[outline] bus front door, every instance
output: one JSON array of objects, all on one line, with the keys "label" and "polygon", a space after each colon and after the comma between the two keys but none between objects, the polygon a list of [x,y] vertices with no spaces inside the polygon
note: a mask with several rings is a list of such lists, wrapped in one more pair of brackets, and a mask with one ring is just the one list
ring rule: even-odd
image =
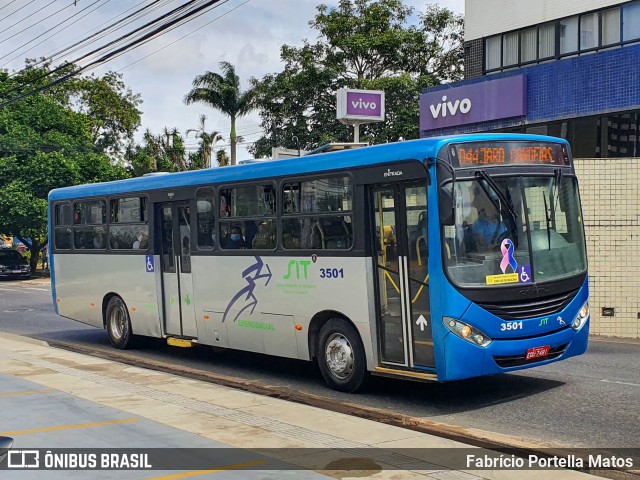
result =
[{"label": "bus front door", "polygon": [[427,189],[424,183],[404,182],[373,187],[371,200],[374,252],[377,287],[377,324],[380,358],[382,364],[433,371],[435,366],[429,299],[427,225]]},{"label": "bus front door", "polygon": [[193,288],[191,270],[191,256],[190,209],[187,202],[174,202],[160,205],[161,245],[162,280],[164,316],[164,326],[166,334],[193,338],[197,337],[197,332],[195,318],[195,308],[193,302]]}]

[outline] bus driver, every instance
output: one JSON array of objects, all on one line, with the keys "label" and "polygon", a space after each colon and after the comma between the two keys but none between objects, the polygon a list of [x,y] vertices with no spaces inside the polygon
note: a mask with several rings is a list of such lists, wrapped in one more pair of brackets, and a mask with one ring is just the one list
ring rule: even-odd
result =
[{"label": "bus driver", "polygon": [[489,250],[498,245],[507,229],[505,225],[500,218],[500,214],[498,210],[482,188],[476,187],[472,201],[472,205],[477,209],[478,217],[471,227],[471,232],[477,246],[477,250],[484,251]]}]

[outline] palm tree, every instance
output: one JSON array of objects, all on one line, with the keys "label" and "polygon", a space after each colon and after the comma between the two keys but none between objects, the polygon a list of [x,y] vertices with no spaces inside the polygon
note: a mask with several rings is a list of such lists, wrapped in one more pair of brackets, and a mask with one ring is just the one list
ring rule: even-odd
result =
[{"label": "palm tree", "polygon": [[170,163],[176,167],[178,171],[184,171],[188,170],[186,163],[186,155],[183,138],[177,128],[174,128],[170,130],[165,126],[162,134],[159,138],[166,156]]},{"label": "palm tree", "polygon": [[200,124],[198,129],[187,129],[186,134],[187,138],[191,132],[195,132],[195,137],[200,139],[200,153],[202,157],[203,164],[203,168],[210,168],[211,166],[212,153],[214,144],[223,139],[222,135],[218,131],[206,132],[205,125],[206,117],[203,113],[200,117]]},{"label": "palm tree", "polygon": [[253,88],[242,92],[240,90],[240,80],[235,71],[235,67],[230,62],[220,62],[219,66],[223,75],[208,71],[201,75],[196,76],[192,83],[193,87],[185,97],[184,102],[188,105],[195,103],[202,103],[231,117],[230,145],[231,149],[231,165],[236,165],[236,148],[237,140],[235,123],[236,119],[246,115],[255,108],[255,93]]},{"label": "palm tree", "polygon": [[216,152],[216,160],[218,164],[219,167],[221,167],[229,165],[229,158],[226,153],[224,149],[221,149]]}]

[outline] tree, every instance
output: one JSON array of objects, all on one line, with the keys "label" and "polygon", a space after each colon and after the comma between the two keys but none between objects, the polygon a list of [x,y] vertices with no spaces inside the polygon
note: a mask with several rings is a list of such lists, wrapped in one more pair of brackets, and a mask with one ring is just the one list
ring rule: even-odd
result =
[{"label": "tree", "polygon": [[223,73],[222,75],[208,71],[194,79],[192,85],[193,87],[185,97],[184,102],[188,105],[195,103],[201,103],[219,111],[229,116],[231,120],[230,144],[231,148],[231,165],[236,165],[236,146],[237,142],[236,127],[236,119],[246,115],[254,109],[254,102],[255,96],[252,88],[241,93],[240,86],[240,80],[235,71],[235,67],[230,62],[220,62],[219,66]]},{"label": "tree", "polygon": [[432,5],[418,15],[417,23],[410,23],[414,9],[404,6],[400,0],[341,0],[335,9],[322,5],[317,7],[317,15],[309,24],[320,33],[315,45],[305,41],[302,47],[283,46],[280,53],[285,69],[280,73],[267,75],[260,80],[251,79],[264,130],[269,133],[257,141],[251,149],[255,156],[269,155],[272,147],[297,148],[296,137],[302,149],[312,149],[330,141],[351,141],[351,129],[336,122],[336,91],[341,88],[382,89],[386,94],[386,120],[382,123],[362,125],[360,138],[371,143],[379,143],[419,137],[419,95],[422,89],[442,82],[460,79],[462,75],[462,17],[444,8]]},{"label": "tree", "polygon": [[138,107],[142,102],[140,95],[132,92],[123,82],[121,73],[109,72],[101,77],[93,76],[73,79],[65,84],[70,96],[71,103],[82,113],[86,114],[89,119],[93,142],[99,149],[109,153],[118,158],[122,156],[128,144],[132,143],[134,133],[141,124],[141,113]]},{"label": "tree", "polygon": [[[91,131],[93,142],[97,149],[105,152],[115,159],[121,159],[128,145],[132,144],[134,133],[141,124],[141,112],[138,108],[142,102],[140,94],[135,94],[124,84],[121,73],[108,72],[101,77],[93,75],[84,77],[73,77],[46,90],[43,94],[58,101],[62,105],[85,115]],[[53,68],[49,62],[27,59],[24,68],[13,78],[18,82],[14,88],[21,92],[44,86],[49,82],[58,80],[75,69],[74,65],[69,63]]]},{"label": "tree", "polygon": [[[58,90],[45,94],[31,95],[17,102],[9,104],[0,109],[0,211],[0,231],[11,234],[20,239],[31,252],[31,268],[35,269],[41,248],[47,243],[47,197],[51,189],[84,183],[113,180],[128,177],[127,172],[123,166],[112,162],[107,155],[97,149],[94,143],[89,120],[85,114],[75,111],[64,103],[64,97]],[[25,89],[25,78],[19,75],[11,78],[4,71],[0,76],[0,99],[10,98],[16,89]],[[29,78],[37,78],[32,72],[28,72]]]},{"label": "tree", "polygon": [[205,128],[206,117],[203,113],[200,117],[200,126],[196,129],[187,129],[186,134],[187,138],[190,132],[194,132],[196,137],[200,139],[200,144],[198,154],[202,162],[202,168],[211,168],[211,160],[213,147],[216,142],[223,139],[219,131],[207,132]]},{"label": "tree", "polygon": [[134,176],[141,176],[148,173],[159,172],[175,172],[184,171],[202,168],[202,165],[193,161],[198,159],[194,156],[187,156],[183,138],[177,128],[170,129],[166,126],[161,134],[155,136],[148,128],[143,137],[143,141],[141,145],[131,146],[127,151],[125,157],[132,167]]},{"label": "tree", "polygon": [[229,166],[230,160],[224,149],[219,149],[216,153],[216,160],[219,167]]}]

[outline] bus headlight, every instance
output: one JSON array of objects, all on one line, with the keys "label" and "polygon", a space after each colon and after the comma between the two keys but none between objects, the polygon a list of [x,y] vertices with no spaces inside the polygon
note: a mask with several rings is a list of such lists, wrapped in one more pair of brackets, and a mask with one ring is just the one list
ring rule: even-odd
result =
[{"label": "bus headlight", "polygon": [[487,347],[493,341],[488,336],[474,327],[454,318],[444,316],[443,321],[444,325],[453,333],[457,336],[475,345],[483,347]]},{"label": "bus headlight", "polygon": [[578,331],[586,322],[590,314],[589,306],[587,301],[581,308],[578,313],[578,314],[570,326],[575,330],[573,331]]}]

